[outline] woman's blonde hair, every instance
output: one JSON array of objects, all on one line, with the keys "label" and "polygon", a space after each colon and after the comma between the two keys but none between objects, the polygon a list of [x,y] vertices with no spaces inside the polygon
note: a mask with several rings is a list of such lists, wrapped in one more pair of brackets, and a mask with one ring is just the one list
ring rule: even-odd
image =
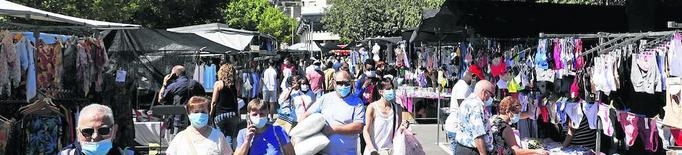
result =
[{"label": "woman's blonde hair", "polygon": [[218,80],[224,81],[226,84],[226,86],[233,86],[235,83],[235,76],[236,72],[233,65],[229,64],[223,64],[220,68],[218,72],[217,71]]}]

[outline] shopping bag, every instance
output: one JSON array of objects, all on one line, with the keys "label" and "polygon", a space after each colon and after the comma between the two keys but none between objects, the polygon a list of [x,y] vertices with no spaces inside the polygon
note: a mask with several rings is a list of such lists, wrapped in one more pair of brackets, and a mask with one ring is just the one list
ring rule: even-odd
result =
[{"label": "shopping bag", "polygon": [[298,123],[295,127],[291,129],[290,134],[293,137],[305,138],[321,131],[325,125],[325,120],[322,114],[316,113],[310,115],[306,118]]},{"label": "shopping bag", "polygon": [[393,155],[425,155],[425,153],[421,144],[417,139],[415,135],[408,128],[401,133],[397,133],[394,138],[393,141]]},{"label": "shopping bag", "polygon": [[320,152],[321,151],[328,145],[330,141],[329,140],[325,135],[319,132],[318,133],[303,139],[295,139],[298,141],[294,147],[294,149],[297,155],[313,155]]}]

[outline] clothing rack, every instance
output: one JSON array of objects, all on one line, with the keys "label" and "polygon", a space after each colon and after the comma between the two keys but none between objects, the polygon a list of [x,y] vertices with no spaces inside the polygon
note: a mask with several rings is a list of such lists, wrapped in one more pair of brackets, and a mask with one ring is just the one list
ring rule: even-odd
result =
[{"label": "clothing rack", "polygon": [[[594,34],[550,34],[540,33],[538,38],[562,38],[569,37],[585,39],[599,39],[599,45],[588,50],[583,52],[581,56],[585,56],[595,52],[599,51],[598,55],[609,51],[629,44],[635,41],[645,38],[657,38],[651,42],[644,45],[643,47],[648,48],[648,47],[658,45],[665,40],[669,39],[669,36],[679,32],[677,29],[673,31],[648,32],[636,33],[611,33],[601,32]],[[595,152],[600,152],[601,138],[602,122],[598,120],[597,123],[597,128],[596,141]],[[610,40],[605,42],[606,38],[616,38]],[[630,39],[622,40],[626,38]]]}]

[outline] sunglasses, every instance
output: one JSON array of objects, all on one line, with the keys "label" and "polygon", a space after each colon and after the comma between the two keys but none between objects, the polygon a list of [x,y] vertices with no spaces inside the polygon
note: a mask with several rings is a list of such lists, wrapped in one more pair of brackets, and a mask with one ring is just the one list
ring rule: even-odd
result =
[{"label": "sunglasses", "polygon": [[346,86],[350,86],[351,85],[349,81],[336,81],[336,85]]},{"label": "sunglasses", "polygon": [[[90,137],[95,133],[95,129],[93,128],[85,128],[80,130],[82,135],[85,137]],[[96,133],[99,135],[109,135],[111,132],[111,127],[101,127],[97,129]]]},{"label": "sunglasses", "polygon": [[485,90],[486,93],[490,94],[490,96],[494,96],[494,93],[488,90]]}]

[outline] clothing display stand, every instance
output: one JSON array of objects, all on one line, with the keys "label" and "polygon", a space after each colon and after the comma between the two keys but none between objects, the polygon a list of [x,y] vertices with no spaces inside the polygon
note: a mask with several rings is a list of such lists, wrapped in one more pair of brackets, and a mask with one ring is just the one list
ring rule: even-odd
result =
[{"label": "clothing display stand", "polygon": [[[585,39],[598,39],[599,43],[597,46],[583,52],[581,56],[585,56],[591,54],[600,54],[609,53],[611,50],[625,46],[629,44],[645,38],[657,38],[643,46],[644,48],[656,45],[666,40],[670,39],[670,36],[680,31],[674,30],[676,31],[645,32],[639,33],[610,33],[600,32],[596,34],[550,34],[540,33],[538,38],[556,38],[571,37]],[[596,142],[595,151],[597,154],[601,153],[601,142],[602,124],[601,120],[597,120]],[[607,41],[604,41],[609,38],[614,38]]]}]

